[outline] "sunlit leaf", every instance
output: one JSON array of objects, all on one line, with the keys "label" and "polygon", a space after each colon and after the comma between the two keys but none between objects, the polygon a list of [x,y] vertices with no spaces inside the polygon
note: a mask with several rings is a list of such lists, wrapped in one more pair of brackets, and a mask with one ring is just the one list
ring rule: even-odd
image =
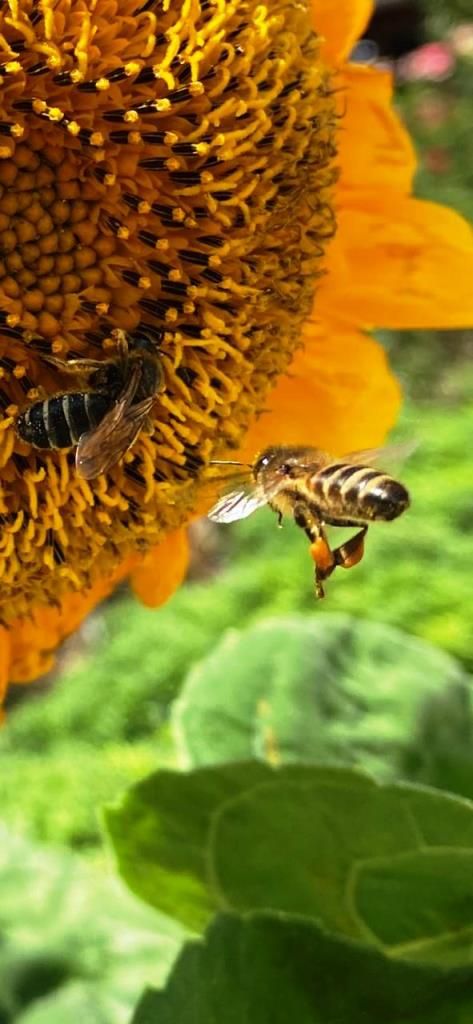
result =
[{"label": "sunlit leaf", "polygon": [[193,929],[201,929],[219,905],[208,886],[206,861],[209,832],[215,810],[247,787],[271,777],[271,770],[260,763],[223,766],[218,772],[204,769],[191,775],[172,772],[157,772],[131,788],[120,803],[106,809],[105,819],[118,861],[120,872],[134,892],[153,906],[175,916]]}]

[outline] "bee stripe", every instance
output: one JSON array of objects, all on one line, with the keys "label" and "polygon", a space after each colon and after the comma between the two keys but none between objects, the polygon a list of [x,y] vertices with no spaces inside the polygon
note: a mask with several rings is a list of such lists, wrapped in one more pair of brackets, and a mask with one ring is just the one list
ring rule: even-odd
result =
[{"label": "bee stripe", "polygon": [[26,440],[40,448],[46,448],[50,447],[48,436],[45,427],[43,413],[43,403],[39,402],[33,405],[25,412],[23,421],[24,425],[21,435]]},{"label": "bee stripe", "polygon": [[77,393],[70,393],[64,397],[67,399],[68,411],[67,417],[70,428],[71,444],[77,444],[81,436],[89,430],[90,424],[86,408],[84,393],[79,392]]},{"label": "bee stripe", "polygon": [[335,475],[339,478],[344,479],[354,473],[359,471],[360,467],[353,464],[335,463],[331,463],[315,473],[314,478],[325,480],[326,479],[332,479]]},{"label": "bee stripe", "polygon": [[75,440],[74,439],[73,434],[74,433],[72,420],[70,415],[69,404],[69,396],[66,394],[62,396],[62,406],[63,414],[67,424],[71,441]]},{"label": "bee stripe", "polygon": [[47,437],[50,438],[49,415],[49,400],[45,399],[42,404],[42,418],[45,432]]},{"label": "bee stripe", "polygon": [[[377,470],[372,470],[358,467],[356,476],[345,480],[340,490],[341,497],[345,500],[361,499],[368,487],[375,478],[384,479]],[[371,486],[369,489],[371,494],[372,489]]]},{"label": "bee stripe", "polygon": [[84,397],[85,410],[89,424],[94,424],[94,419],[91,414],[92,410],[91,395],[87,392]]},{"label": "bee stripe", "polygon": [[92,392],[84,394],[85,406],[85,410],[88,421],[88,430],[96,427],[101,421],[106,413],[111,409],[113,402],[109,396],[98,392]]},{"label": "bee stripe", "polygon": [[371,494],[386,490],[389,486],[392,478],[386,474],[372,471],[374,472],[368,476],[368,474],[363,481],[363,491],[365,491],[365,483],[370,485],[369,490]]},{"label": "bee stripe", "polygon": [[342,489],[342,484],[350,479],[359,472],[360,467],[355,465],[343,463],[339,465],[333,464],[326,467],[313,476],[313,483],[321,488],[324,500],[328,502],[335,495],[339,495]]},{"label": "bee stripe", "polygon": [[63,410],[63,396],[57,396],[43,402],[43,415],[45,428],[49,441],[49,446],[53,448],[61,448],[70,446],[70,435],[67,422]]}]

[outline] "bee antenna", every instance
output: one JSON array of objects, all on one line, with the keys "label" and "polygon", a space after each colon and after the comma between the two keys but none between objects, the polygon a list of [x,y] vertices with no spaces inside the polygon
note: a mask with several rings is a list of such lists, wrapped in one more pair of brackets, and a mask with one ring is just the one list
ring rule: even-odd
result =
[{"label": "bee antenna", "polygon": [[214,466],[212,465],[233,466],[245,466],[248,465],[239,461],[223,460],[211,460],[208,465]]}]

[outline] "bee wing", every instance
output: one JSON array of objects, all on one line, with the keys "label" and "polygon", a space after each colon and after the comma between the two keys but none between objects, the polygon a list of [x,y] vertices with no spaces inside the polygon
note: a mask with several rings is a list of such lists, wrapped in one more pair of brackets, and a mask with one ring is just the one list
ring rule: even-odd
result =
[{"label": "bee wing", "polygon": [[111,468],[134,443],[154,403],[154,396],[149,397],[138,403],[132,404],[140,378],[141,371],[139,367],[134,366],[126,388],[122,396],[94,429],[82,435],[76,450],[76,467],[79,475],[86,479],[92,479]]},{"label": "bee wing", "polygon": [[230,523],[247,517],[267,503],[267,495],[251,480],[240,482],[237,488],[229,491],[219,499],[207,514],[209,519],[218,523]]},{"label": "bee wing", "polygon": [[342,460],[362,466],[372,466],[384,469],[392,467],[398,467],[415,451],[418,446],[418,442],[411,440],[378,448],[361,450],[348,453],[340,457],[337,461]]}]

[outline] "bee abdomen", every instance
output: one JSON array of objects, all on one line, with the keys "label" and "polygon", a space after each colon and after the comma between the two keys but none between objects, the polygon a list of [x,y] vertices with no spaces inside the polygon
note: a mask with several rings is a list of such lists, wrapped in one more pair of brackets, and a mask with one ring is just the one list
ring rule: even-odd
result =
[{"label": "bee abdomen", "polygon": [[396,518],[409,507],[410,501],[408,490],[400,482],[387,475],[379,475],[378,482],[373,484],[372,490],[363,497],[363,502],[371,513],[371,518],[390,521]]},{"label": "bee abdomen", "polygon": [[377,520],[390,521],[398,517],[409,506],[409,496],[405,486],[388,475],[372,469],[361,469],[357,476],[353,476],[353,482],[347,483],[346,490],[342,489],[343,498],[347,505],[358,509],[358,513],[361,517],[371,521]]},{"label": "bee abdomen", "polygon": [[[70,439],[68,445],[77,444],[81,436],[97,426],[111,407],[112,403],[109,396],[100,392],[83,392],[81,393],[70,393],[62,396],[62,407],[63,415],[67,425]],[[56,447],[65,447],[65,444],[57,444]]]},{"label": "bee abdomen", "polygon": [[371,468],[358,466],[351,464],[341,464],[326,467],[318,474],[319,486],[324,505],[338,517],[366,522],[378,520],[389,521],[396,518],[409,506],[409,496],[405,487],[388,475]]},{"label": "bee abdomen", "polygon": [[99,423],[110,407],[110,398],[104,394],[80,392],[60,395],[33,404],[18,417],[16,428],[20,437],[37,448],[61,449],[71,447],[78,443],[81,436]]}]

